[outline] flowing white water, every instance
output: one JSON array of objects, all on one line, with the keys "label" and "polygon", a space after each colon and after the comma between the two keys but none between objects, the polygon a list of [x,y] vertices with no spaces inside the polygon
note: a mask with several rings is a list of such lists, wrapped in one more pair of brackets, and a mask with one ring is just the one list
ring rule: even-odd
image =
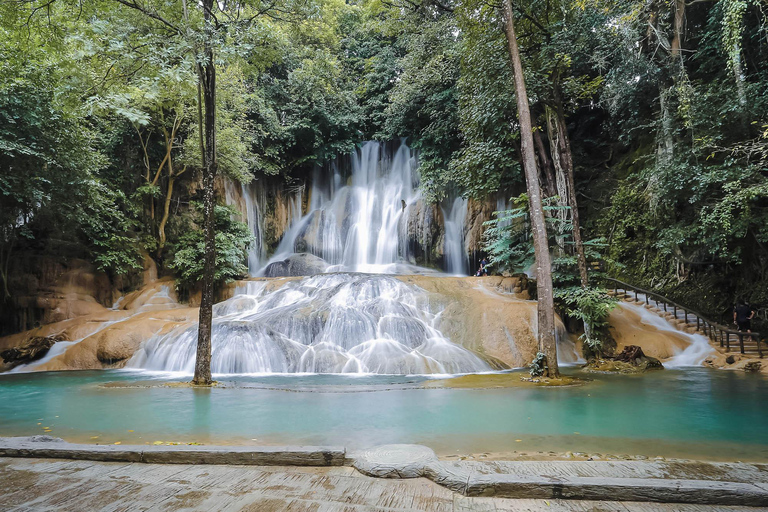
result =
[{"label": "flowing white water", "polygon": [[[335,164],[323,173],[319,168],[315,171],[309,193],[308,213],[301,217],[301,195],[295,194],[292,220],[274,255],[268,263],[280,262],[297,253],[309,253],[323,259],[328,265],[327,272],[346,271],[377,273],[398,273],[399,266],[413,260],[409,229],[414,230],[414,217],[429,224],[416,234],[416,239],[434,227],[439,220],[422,213],[429,207],[424,205],[418,187],[417,158],[406,144],[402,144],[392,155],[379,142],[367,142],[351,156],[351,174],[347,179]],[[466,252],[463,246],[466,201],[458,199],[445,217],[445,258],[447,269],[453,273],[466,273]],[[258,275],[270,275],[266,265]]]},{"label": "flowing white water", "polygon": [[258,198],[259,192],[254,183],[247,185],[241,185],[243,198],[245,203],[246,215],[246,221],[254,237],[254,241],[250,244],[248,254],[248,265],[249,273],[253,274],[259,270],[263,261],[266,259],[266,252],[263,246],[263,217],[260,210],[260,202]]},{"label": "flowing white water", "polygon": [[663,363],[665,367],[672,368],[677,367],[700,366],[709,355],[715,352],[706,336],[699,334],[692,334],[686,333],[675,328],[664,318],[640,305],[621,301],[619,306],[633,312],[639,316],[641,323],[653,326],[661,331],[672,332],[690,341],[690,344],[684,350],[674,349],[677,353],[671,358]]},{"label": "flowing white water", "polygon": [[[478,355],[450,341],[434,327],[436,313],[430,311],[427,294],[416,286],[408,285],[393,277],[342,273],[320,275],[289,282],[272,292],[265,282],[251,282],[234,297],[215,306],[212,348],[212,372],[219,374],[250,373],[366,373],[389,374],[451,374],[490,371],[491,367]],[[191,326],[151,339],[129,360],[128,368],[191,373],[194,368],[197,334],[197,326]]]},{"label": "flowing white water", "polygon": [[456,198],[453,202],[449,212],[443,212],[445,223],[445,246],[444,251],[446,262],[446,269],[449,273],[459,275],[466,275],[469,268],[469,257],[464,245],[465,238],[464,234],[465,218],[466,220],[468,201],[464,198]]}]

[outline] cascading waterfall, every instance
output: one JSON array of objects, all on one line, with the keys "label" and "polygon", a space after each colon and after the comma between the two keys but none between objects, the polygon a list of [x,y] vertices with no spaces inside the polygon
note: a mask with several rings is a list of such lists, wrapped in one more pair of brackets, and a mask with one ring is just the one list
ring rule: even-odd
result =
[{"label": "cascading waterfall", "polygon": [[250,245],[248,253],[248,265],[249,273],[253,274],[258,271],[261,267],[262,262],[266,259],[266,253],[263,244],[263,216],[260,210],[260,205],[263,201],[259,201],[257,188],[252,183],[248,185],[242,184],[242,196],[244,200],[246,212],[246,221],[254,237],[254,241]]},{"label": "cascading waterfall", "polygon": [[468,201],[464,198],[456,198],[453,202],[449,212],[443,212],[445,223],[445,245],[444,252],[446,260],[446,269],[450,274],[466,275],[469,265],[469,258],[464,246],[464,226],[467,213]]},{"label": "cascading waterfall", "polygon": [[[446,339],[433,325],[438,312],[430,311],[427,293],[392,276],[338,273],[320,275],[287,282],[273,291],[268,281],[251,281],[238,291],[236,296],[215,306],[214,311],[212,353],[212,372],[220,374],[247,373],[348,373],[405,374],[450,374],[489,371],[491,366],[478,355]],[[150,340],[133,357],[126,367],[165,371],[193,372],[197,337],[197,326],[181,328]]]},{"label": "cascading waterfall", "polygon": [[351,156],[351,176],[346,180],[336,165],[331,167],[331,176],[324,176],[316,169],[310,193],[309,213],[291,224],[270,262],[280,261],[297,253],[310,253],[323,259],[329,266],[328,271],[350,271],[380,273],[395,273],[394,265],[408,260],[408,245],[404,243],[408,208],[421,198],[418,188],[417,159],[408,146],[403,143],[390,158],[379,142],[367,142]]},{"label": "cascading waterfall", "polygon": [[619,307],[629,310],[633,312],[640,317],[641,323],[651,325],[660,331],[672,332],[679,336],[687,339],[690,344],[683,351],[676,350],[677,353],[671,358],[665,361],[664,365],[669,368],[685,367],[690,366],[700,366],[708,356],[715,352],[714,348],[710,344],[709,340],[705,335],[687,333],[674,328],[666,319],[640,305],[624,302],[620,302]]},{"label": "cascading waterfall", "polygon": [[[316,168],[306,200],[307,215],[303,215],[304,186],[288,192],[289,224],[273,258],[266,260],[261,242],[264,222],[259,206],[266,198],[257,196],[256,186],[242,186],[247,221],[257,241],[249,251],[249,270],[252,275],[285,275],[269,271],[302,253],[314,255],[304,259],[326,273],[287,282],[251,281],[214,309],[212,352],[212,372],[219,374],[256,373],[319,373],[448,374],[488,371],[492,368],[481,356],[450,341],[435,326],[436,311],[432,311],[425,291],[390,276],[366,274],[388,274],[414,270],[402,264],[413,260],[409,245],[409,215],[416,219],[419,241],[432,240],[436,220],[432,207],[425,206],[418,188],[417,159],[405,143],[390,155],[379,142],[366,142],[350,159],[351,173],[341,172],[338,162]],[[146,342],[126,366],[163,371],[193,372],[196,353],[197,326],[185,326]],[[444,263],[452,274],[465,274],[469,264],[464,246],[464,221],[467,211],[467,200],[457,198],[444,213]]]}]

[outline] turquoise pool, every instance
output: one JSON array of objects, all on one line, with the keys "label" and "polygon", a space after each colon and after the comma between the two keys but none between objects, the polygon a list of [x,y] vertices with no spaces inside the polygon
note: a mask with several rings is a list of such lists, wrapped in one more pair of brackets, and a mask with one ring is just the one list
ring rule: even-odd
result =
[{"label": "turquoise pool", "polygon": [[[703,369],[665,370],[639,376],[589,375],[594,381],[584,386],[562,388],[424,389],[428,377],[410,376],[279,375],[218,377],[224,388],[202,389],[156,386],[164,382],[184,380],[177,376],[113,370],[105,371],[0,374],[0,436],[48,433],[75,442],[139,444],[161,441],[233,444],[336,444],[354,448],[401,442],[426,444],[442,454],[522,451],[534,450],[734,460],[768,460],[768,408],[764,402],[768,394],[768,380],[758,375]],[[103,386],[107,383],[118,383],[124,387]]]}]

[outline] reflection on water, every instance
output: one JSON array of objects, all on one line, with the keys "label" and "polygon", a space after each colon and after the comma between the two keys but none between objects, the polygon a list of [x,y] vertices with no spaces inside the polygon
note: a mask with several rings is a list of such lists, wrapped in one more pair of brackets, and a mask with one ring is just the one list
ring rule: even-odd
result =
[{"label": "reflection on water", "polygon": [[[278,444],[336,444],[354,448],[394,442],[413,442],[429,445],[441,453],[465,453],[541,450],[672,456],[737,460],[768,460],[768,438],[764,435],[768,414],[760,399],[768,390],[768,381],[761,376],[703,369],[661,371],[639,376],[595,376],[595,381],[582,387],[469,389],[423,388],[426,376],[383,376],[299,375],[239,377],[210,390],[156,386],[169,380],[167,376],[121,371],[43,373],[0,376],[0,435],[28,435],[42,433],[42,427],[51,427],[51,434],[73,441],[139,443],[160,441]],[[140,387],[103,387],[102,382],[122,382]]]}]

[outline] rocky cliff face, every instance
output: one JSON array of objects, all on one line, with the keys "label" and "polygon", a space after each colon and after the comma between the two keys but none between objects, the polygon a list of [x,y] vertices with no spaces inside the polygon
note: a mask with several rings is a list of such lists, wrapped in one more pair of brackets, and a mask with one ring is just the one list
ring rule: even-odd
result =
[{"label": "rocky cliff face", "polygon": [[29,329],[38,325],[46,324],[96,312],[113,302],[119,295],[110,279],[104,273],[96,271],[92,264],[82,260],[72,260],[68,262],[60,262],[48,257],[39,257],[14,262],[14,266],[9,273],[9,285],[12,295],[0,312],[0,334]]},{"label": "rocky cliff face", "polygon": [[[267,258],[273,254],[291,225],[304,215],[310,215],[296,237],[295,252],[307,252],[324,258],[329,261],[338,261],[341,256],[339,247],[334,253],[334,247],[324,241],[324,228],[327,224],[327,213],[321,210],[312,211],[311,180],[295,183],[288,187],[279,182],[262,181],[241,188],[223,178],[219,187],[221,197],[240,211],[242,220],[252,226],[258,222],[255,231],[261,235],[261,245]],[[436,268],[445,268],[446,220],[442,206],[420,199],[410,205],[403,204],[403,215],[399,228],[400,245],[406,248],[410,264]],[[483,200],[469,200],[463,230],[465,250],[470,261],[471,271],[484,254],[482,250],[482,235],[485,229],[484,222],[491,219],[497,207],[495,199]],[[339,233],[345,233],[349,226],[349,218],[342,212],[334,212],[336,228]],[[251,207],[250,217],[244,193],[250,194],[259,207]],[[346,202],[342,196],[337,202],[342,205]],[[257,218],[252,214],[257,210]]]}]

